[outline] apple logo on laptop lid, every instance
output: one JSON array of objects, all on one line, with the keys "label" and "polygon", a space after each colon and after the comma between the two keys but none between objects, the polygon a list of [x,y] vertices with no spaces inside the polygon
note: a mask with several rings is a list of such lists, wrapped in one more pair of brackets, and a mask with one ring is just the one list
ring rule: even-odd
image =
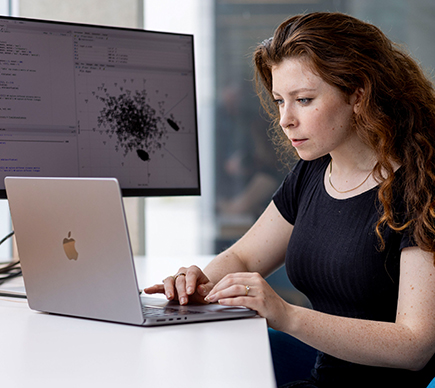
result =
[{"label": "apple logo on laptop lid", "polygon": [[76,249],[75,248],[75,241],[71,236],[71,230],[68,234],[68,237],[63,239],[63,246],[65,253],[69,260],[77,260],[78,258],[78,253]]}]

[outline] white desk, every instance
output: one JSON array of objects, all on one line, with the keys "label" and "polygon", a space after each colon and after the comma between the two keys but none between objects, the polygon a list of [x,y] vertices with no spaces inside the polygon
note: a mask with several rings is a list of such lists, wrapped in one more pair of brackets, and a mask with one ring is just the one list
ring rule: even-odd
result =
[{"label": "white desk", "polygon": [[[146,328],[37,313],[28,308],[26,300],[0,297],[0,385],[10,388],[39,387],[50,388],[55,387],[106,388],[117,387],[188,388],[275,387],[265,319],[261,318]],[[158,259],[154,261],[142,258],[136,260],[140,287],[158,282],[169,273],[175,273],[181,260]],[[201,266],[208,258],[194,261]]]}]

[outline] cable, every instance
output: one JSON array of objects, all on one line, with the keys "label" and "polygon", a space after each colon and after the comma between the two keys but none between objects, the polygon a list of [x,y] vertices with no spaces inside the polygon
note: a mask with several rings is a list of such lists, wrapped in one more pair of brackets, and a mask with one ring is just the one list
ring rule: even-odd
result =
[{"label": "cable", "polygon": [[[6,281],[13,278],[20,276],[22,274],[19,260],[14,260],[9,263],[5,264],[4,266],[0,267],[0,285],[4,283]],[[14,235],[14,231],[12,231],[0,241],[0,245],[2,244]]]},{"label": "cable", "polygon": [[7,240],[14,235],[14,231],[12,231],[0,241],[0,245],[4,243]]},{"label": "cable", "polygon": [[[19,260],[14,260],[6,264],[0,268],[0,285],[7,281],[11,279],[22,275],[21,267]],[[12,291],[0,290],[0,296],[19,298],[26,298],[26,295],[21,293],[16,293]],[[14,235],[14,231],[12,231],[0,241],[0,245],[2,244]]]}]

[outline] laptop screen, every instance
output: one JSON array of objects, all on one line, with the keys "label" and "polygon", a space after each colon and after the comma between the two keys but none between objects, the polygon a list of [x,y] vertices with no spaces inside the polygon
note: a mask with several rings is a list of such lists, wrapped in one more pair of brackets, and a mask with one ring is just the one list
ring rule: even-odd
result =
[{"label": "laptop screen", "polygon": [[193,40],[192,35],[26,19],[22,18],[0,17],[0,197],[5,198],[4,176],[66,177],[113,177],[118,179],[124,196],[177,195],[200,195],[200,190]]}]

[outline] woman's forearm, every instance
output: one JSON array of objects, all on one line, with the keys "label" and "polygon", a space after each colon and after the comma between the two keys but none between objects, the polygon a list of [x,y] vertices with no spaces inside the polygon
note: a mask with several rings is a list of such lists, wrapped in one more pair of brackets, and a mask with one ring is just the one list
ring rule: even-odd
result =
[{"label": "woman's forearm", "polygon": [[281,215],[272,201],[261,216],[245,235],[232,246],[218,255],[204,270],[208,278],[215,284],[227,274],[239,272],[258,272],[264,277],[273,272],[283,264],[286,250],[293,228]]},{"label": "woman's forearm", "polygon": [[247,267],[241,260],[237,254],[228,249],[215,257],[206,267],[204,270],[204,272],[211,282],[215,284],[220,280],[226,275],[230,273],[240,272],[244,272],[249,271]]}]

